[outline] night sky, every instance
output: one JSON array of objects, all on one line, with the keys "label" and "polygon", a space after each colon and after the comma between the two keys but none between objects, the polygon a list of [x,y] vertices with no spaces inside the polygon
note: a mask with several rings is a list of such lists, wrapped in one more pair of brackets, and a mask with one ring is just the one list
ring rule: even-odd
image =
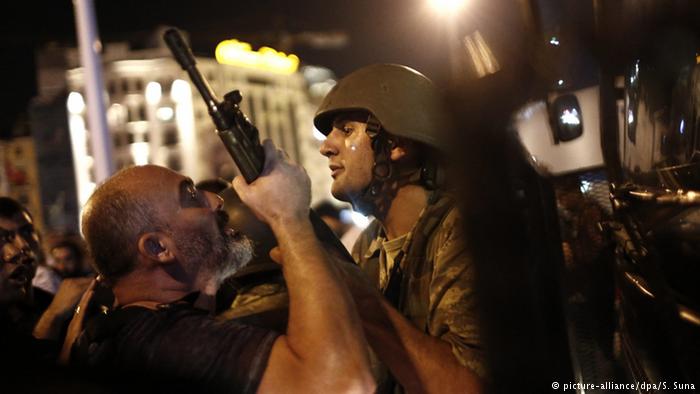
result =
[{"label": "night sky", "polygon": [[[169,0],[122,0],[118,1],[96,0],[95,4],[100,35],[103,43],[129,41],[136,47],[147,45],[146,38],[159,25],[175,26],[189,32],[194,52],[199,55],[212,56],[216,44],[224,39],[235,38],[250,42],[254,48],[265,45],[277,48],[282,31],[292,34],[309,31],[318,32],[345,32],[350,40],[340,49],[322,49],[301,45],[293,45],[292,52],[300,56],[303,64],[315,64],[331,67],[340,77],[363,65],[380,62],[391,62],[409,65],[439,81],[446,76],[448,64],[445,54],[445,22],[427,6],[427,0],[381,0],[325,1],[313,0],[293,1],[271,0],[243,1],[200,0],[196,1]],[[0,38],[3,81],[0,129],[5,136],[36,93],[34,51],[52,41],[71,46],[76,46],[73,6],[70,0],[39,1],[10,1],[4,7]]]}]

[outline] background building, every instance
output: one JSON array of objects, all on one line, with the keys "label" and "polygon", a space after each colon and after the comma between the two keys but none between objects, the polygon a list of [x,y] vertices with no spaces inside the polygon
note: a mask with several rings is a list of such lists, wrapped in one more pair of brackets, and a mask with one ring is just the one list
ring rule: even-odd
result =
[{"label": "background building", "polygon": [[[111,44],[106,46],[102,56],[107,121],[111,137],[112,156],[116,170],[127,166],[151,163],[165,166],[189,176],[196,181],[216,177],[230,179],[237,174],[235,165],[218,138],[203,102],[190,83],[186,74],[172,58],[168,48],[159,44],[153,48],[133,50],[126,44]],[[93,153],[89,144],[90,132],[83,95],[84,77],[77,50],[48,46],[37,55],[38,95],[30,106],[30,117],[37,153],[38,169],[45,217],[49,227],[76,230],[79,207],[85,203],[95,186],[93,170]],[[312,66],[303,72],[221,64],[211,58],[197,57],[198,67],[219,97],[234,89],[240,90],[243,96],[241,108],[259,129],[261,139],[269,138],[288,152],[292,159],[304,165],[312,179],[314,202],[330,198],[330,179],[326,161],[318,152],[319,137],[314,135],[312,120],[318,101],[332,85],[332,73]],[[248,49],[243,56],[275,56],[274,50],[268,49],[261,53]],[[286,55],[277,53],[278,59]]]},{"label": "background building", "polygon": [[32,213],[35,224],[38,228],[42,227],[41,191],[39,183],[37,163],[33,139],[30,137],[23,136],[0,142],[0,162],[2,165],[2,171],[0,171],[0,195],[12,197],[27,207]]}]

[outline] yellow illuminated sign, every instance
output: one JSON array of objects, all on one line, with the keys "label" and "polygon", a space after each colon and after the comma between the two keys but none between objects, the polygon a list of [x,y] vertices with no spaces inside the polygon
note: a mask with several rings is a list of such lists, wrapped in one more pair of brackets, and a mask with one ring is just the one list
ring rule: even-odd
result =
[{"label": "yellow illuminated sign", "polygon": [[261,47],[256,51],[252,50],[251,45],[234,39],[223,41],[217,45],[215,52],[216,59],[220,64],[224,64],[254,68],[284,74],[293,74],[297,70],[299,63],[299,59],[296,55],[292,54],[287,55],[272,48],[268,47]]}]

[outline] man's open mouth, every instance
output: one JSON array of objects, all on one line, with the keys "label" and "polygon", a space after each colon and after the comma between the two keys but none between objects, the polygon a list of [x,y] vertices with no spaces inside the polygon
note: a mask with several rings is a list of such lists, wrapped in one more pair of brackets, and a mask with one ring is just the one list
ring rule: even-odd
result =
[{"label": "man's open mouth", "polygon": [[19,286],[25,286],[31,279],[31,270],[28,265],[22,264],[16,268],[9,277],[9,281]]}]

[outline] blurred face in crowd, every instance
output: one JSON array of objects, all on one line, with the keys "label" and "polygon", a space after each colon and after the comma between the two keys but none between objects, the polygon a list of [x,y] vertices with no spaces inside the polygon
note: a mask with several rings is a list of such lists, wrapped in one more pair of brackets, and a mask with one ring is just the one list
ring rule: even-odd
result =
[{"label": "blurred face in crowd", "polygon": [[[252,251],[252,246],[249,240],[227,225],[228,221],[228,216],[223,209],[223,201],[218,195],[209,192],[198,190],[190,179],[171,171],[166,171],[161,179],[168,184],[170,198],[171,204],[159,204],[159,209],[165,217],[170,219],[171,235],[177,249],[177,256],[190,276],[195,277],[201,269],[223,278],[232,274],[251,259]],[[160,198],[161,202],[167,201]]]},{"label": "blurred face in crowd", "polygon": [[72,277],[80,274],[80,262],[78,261],[78,257],[72,248],[65,246],[59,246],[51,249],[51,256],[53,261],[52,268],[58,272],[63,277]]},{"label": "blurred face in crowd", "polygon": [[39,240],[30,217],[24,212],[11,219],[0,217],[0,242],[1,246],[0,287],[0,304],[6,304],[19,301],[28,298],[31,293],[31,282],[36,272],[37,258],[37,253],[39,246]]},{"label": "blurred face in crowd", "polygon": [[320,148],[321,154],[327,157],[333,180],[331,191],[334,197],[344,201],[350,202],[361,195],[372,179],[372,168],[374,161],[374,156],[371,145],[371,140],[366,131],[367,114],[360,112],[348,112],[336,116],[332,125],[332,129]]}]

